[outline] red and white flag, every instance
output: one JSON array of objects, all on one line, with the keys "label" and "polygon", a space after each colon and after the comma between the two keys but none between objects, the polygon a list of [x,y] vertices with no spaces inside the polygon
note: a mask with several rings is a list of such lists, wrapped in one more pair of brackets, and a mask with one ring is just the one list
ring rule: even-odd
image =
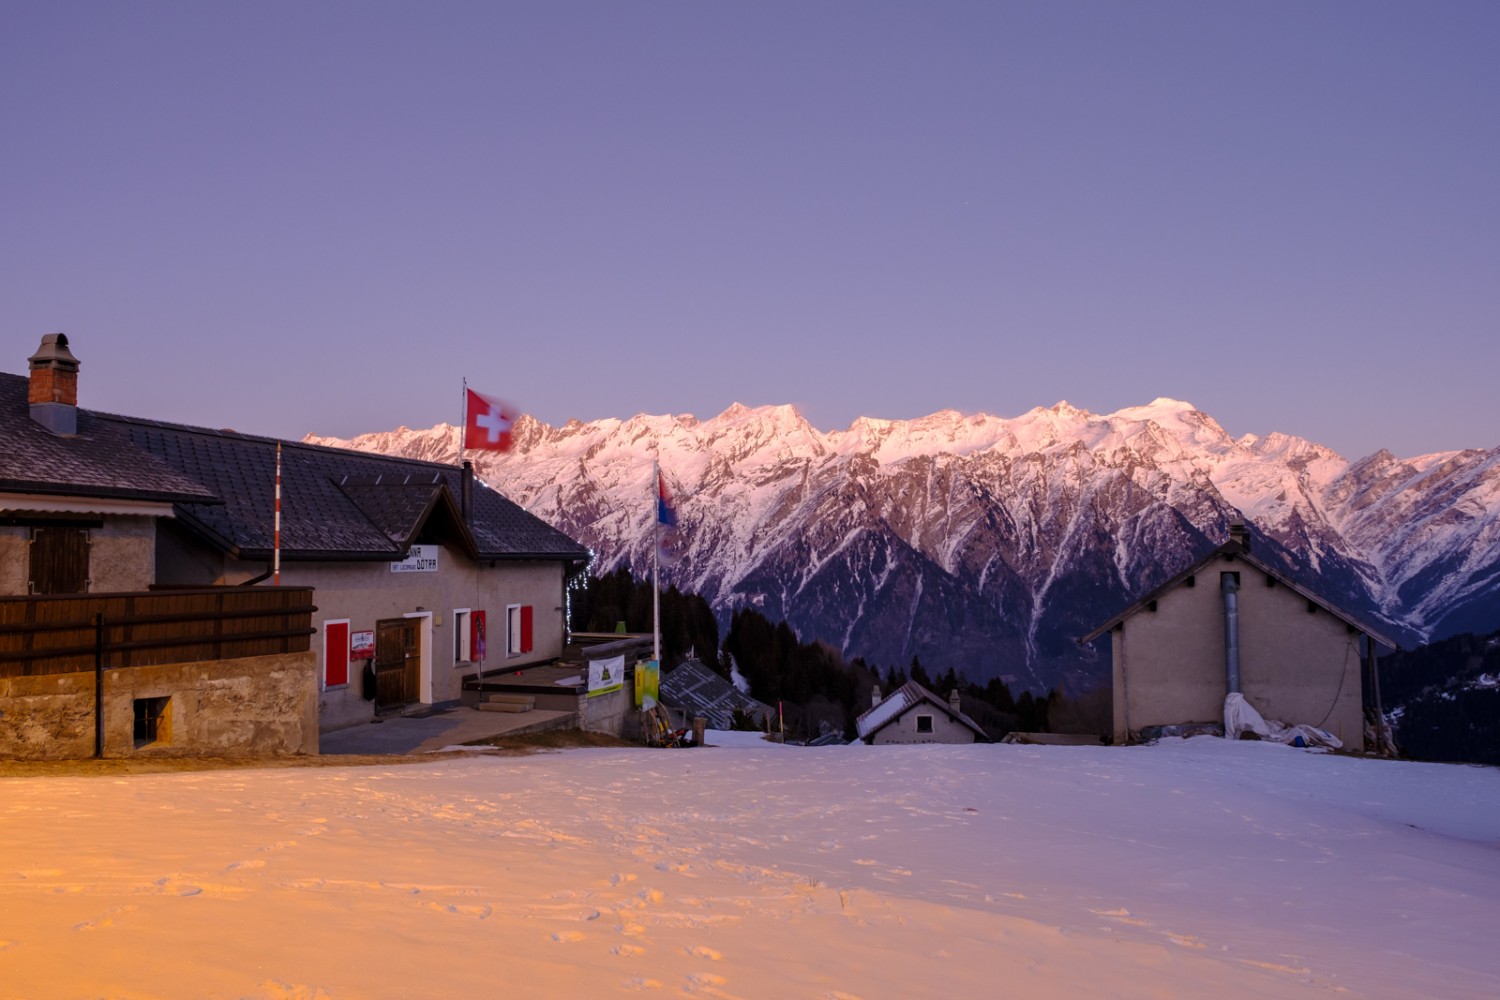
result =
[{"label": "red and white flag", "polygon": [[467,449],[508,451],[512,444],[512,430],[515,414],[508,405],[499,400],[486,396],[466,388],[466,410],[463,448]]}]

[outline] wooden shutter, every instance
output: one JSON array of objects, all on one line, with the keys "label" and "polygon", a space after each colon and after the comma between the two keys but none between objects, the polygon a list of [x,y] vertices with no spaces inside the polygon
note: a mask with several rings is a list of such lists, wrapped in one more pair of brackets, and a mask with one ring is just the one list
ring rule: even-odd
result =
[{"label": "wooden shutter", "polygon": [[349,680],[349,656],[350,652],[349,635],[350,629],[348,620],[324,623],[325,653],[325,668],[324,687],[331,688],[346,685]]},{"label": "wooden shutter", "polygon": [[32,593],[50,595],[86,593],[88,581],[89,549],[88,530],[82,527],[62,526],[33,527],[30,549],[30,585]]},{"label": "wooden shutter", "polygon": [[521,628],[520,653],[530,653],[533,648],[533,608],[529,605],[523,605],[520,609]]}]

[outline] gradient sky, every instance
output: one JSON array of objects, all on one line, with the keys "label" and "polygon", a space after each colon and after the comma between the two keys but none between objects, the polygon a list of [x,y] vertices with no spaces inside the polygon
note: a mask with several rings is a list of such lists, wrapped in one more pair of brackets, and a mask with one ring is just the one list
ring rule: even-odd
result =
[{"label": "gradient sky", "polygon": [[1355,458],[1385,446],[1403,456],[1500,442],[1500,2],[1370,2],[701,3],[697,2],[0,2],[0,371],[22,373],[43,332],[65,331],[82,362],[81,401],[91,408],[282,436],[341,435],[460,419],[461,378],[550,422],[649,413],[715,414],[730,404],[794,403],[823,430],[862,415],[907,419],[945,408],[1010,416],[1062,399],[1100,413],[1172,395],[1211,413],[1231,433],[1295,432]]}]

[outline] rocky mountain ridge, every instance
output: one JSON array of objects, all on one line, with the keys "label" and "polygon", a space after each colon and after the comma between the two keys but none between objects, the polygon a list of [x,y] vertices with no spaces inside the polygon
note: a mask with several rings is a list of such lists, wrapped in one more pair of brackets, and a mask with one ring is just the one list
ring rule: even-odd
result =
[{"label": "rocky mountain ridge", "polygon": [[[516,421],[510,453],[469,452],[481,477],[524,507],[593,548],[600,573],[624,564],[644,572],[653,549],[652,459],[658,460],[679,508],[678,557],[663,579],[705,596],[723,618],[745,605],[879,665],[904,665],[916,654],[930,670],[953,666],[977,680],[997,675],[1034,690],[1065,681],[1080,687],[1107,672],[1107,651],[1077,647],[1075,638],[1222,540],[1237,510],[1251,522],[1261,549],[1326,598],[1403,643],[1500,625],[1500,449],[1453,451],[1401,460],[1384,451],[1352,462],[1311,441],[1284,434],[1232,438],[1211,417],[1182,401],[1161,399],[1101,416],[1061,403],[1010,418],[942,411],[910,422],[861,418],[844,431],[819,432],[791,406],[731,407],[714,418],[650,415],[551,426],[524,416]],[[309,442],[453,462],[458,456],[458,429],[444,423],[427,430],[398,429],[345,440],[310,437]]]}]

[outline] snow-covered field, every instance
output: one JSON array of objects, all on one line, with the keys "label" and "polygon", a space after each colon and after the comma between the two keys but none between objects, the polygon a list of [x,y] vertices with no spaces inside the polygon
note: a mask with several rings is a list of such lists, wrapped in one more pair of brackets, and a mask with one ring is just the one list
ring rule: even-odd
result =
[{"label": "snow-covered field", "polygon": [[1363,997],[1500,997],[1500,770],[1361,760],[1206,738],[1124,749],[1003,746],[787,749],[716,734],[727,746],[694,750],[585,750],[404,765],[0,780],[0,997],[218,998],[579,997],[633,992],[714,997],[1293,997],[1341,993]]}]

